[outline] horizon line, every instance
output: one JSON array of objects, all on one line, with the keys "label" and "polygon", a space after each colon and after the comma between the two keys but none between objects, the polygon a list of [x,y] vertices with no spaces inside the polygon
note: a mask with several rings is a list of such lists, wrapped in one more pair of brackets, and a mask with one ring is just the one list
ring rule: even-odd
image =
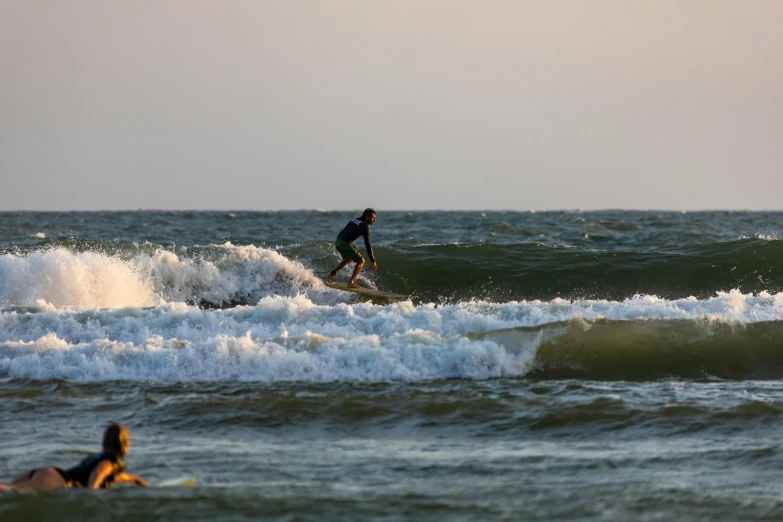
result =
[{"label": "horizon line", "polygon": [[[502,208],[498,209],[486,208],[470,208],[466,209],[454,208],[406,209],[402,208],[390,209],[382,209],[378,212],[487,212],[518,213],[558,212],[573,212],[577,213],[592,212],[611,212],[615,211],[632,212],[659,212],[676,213],[719,212],[783,212],[783,208],[779,209],[718,208],[677,209],[657,208],[633,208],[606,207],[602,208],[538,208],[520,209]],[[82,212],[86,213],[135,212],[224,212],[228,213],[239,212],[247,213],[290,212],[299,212],[303,211],[327,213],[338,212],[352,212],[364,210],[358,208],[352,209],[348,208],[334,209],[312,208],[302,207],[298,208],[256,209],[226,208],[133,208],[111,209],[107,208],[99,209],[56,209],[52,210],[40,209],[0,209],[0,213],[73,213]],[[381,207],[371,207],[377,209]]]}]

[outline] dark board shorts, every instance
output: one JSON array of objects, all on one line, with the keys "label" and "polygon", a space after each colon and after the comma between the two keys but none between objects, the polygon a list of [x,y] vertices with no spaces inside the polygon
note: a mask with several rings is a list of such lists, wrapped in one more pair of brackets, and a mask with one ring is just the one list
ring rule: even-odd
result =
[{"label": "dark board shorts", "polygon": [[363,257],[352,243],[350,243],[339,239],[335,241],[335,246],[337,250],[341,255],[343,259],[348,259],[354,261],[358,263],[365,262]]}]

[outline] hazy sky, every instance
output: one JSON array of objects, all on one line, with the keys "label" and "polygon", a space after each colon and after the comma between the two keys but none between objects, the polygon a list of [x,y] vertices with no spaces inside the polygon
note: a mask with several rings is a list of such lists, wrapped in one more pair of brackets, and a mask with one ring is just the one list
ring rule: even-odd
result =
[{"label": "hazy sky", "polygon": [[398,0],[96,1],[0,0],[0,209],[360,209],[370,205],[383,209],[574,209],[619,208],[694,209],[783,209],[783,0]]}]

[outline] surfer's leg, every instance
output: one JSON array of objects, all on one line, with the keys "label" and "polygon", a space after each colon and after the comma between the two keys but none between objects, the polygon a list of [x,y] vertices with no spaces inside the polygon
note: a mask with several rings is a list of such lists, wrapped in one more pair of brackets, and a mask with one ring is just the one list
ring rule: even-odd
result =
[{"label": "surfer's leg", "polygon": [[33,469],[24,472],[13,479],[10,483],[6,484],[0,484],[0,491],[9,490],[13,489],[18,485],[26,482],[32,479],[33,475],[39,470]]},{"label": "surfer's leg", "polygon": [[356,287],[359,285],[356,285],[355,281],[363,267],[365,263],[364,259],[360,260],[362,261],[356,263],[356,267],[355,267],[351,278],[347,286]]},{"label": "surfer's leg", "polygon": [[37,469],[31,469],[33,470],[28,470],[19,475],[10,482],[9,485],[13,485],[25,482],[31,480]]},{"label": "surfer's leg", "polygon": [[349,259],[343,259],[334,270],[331,271],[328,276],[328,280],[333,281],[334,281],[337,273],[338,272],[347,265],[350,261]]},{"label": "surfer's leg", "polygon": [[2,489],[25,490],[43,490],[67,487],[67,483],[59,471],[53,467],[47,467],[36,470],[33,474],[32,477],[25,481],[6,485]]}]

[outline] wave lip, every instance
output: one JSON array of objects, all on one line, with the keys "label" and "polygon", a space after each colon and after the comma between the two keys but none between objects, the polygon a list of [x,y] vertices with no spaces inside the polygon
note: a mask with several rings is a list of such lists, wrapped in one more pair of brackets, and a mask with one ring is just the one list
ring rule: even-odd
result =
[{"label": "wave lip", "polygon": [[154,306],[160,301],[152,287],[134,267],[120,259],[93,252],[72,252],[66,249],[57,248],[49,250],[38,251],[22,256],[7,254],[0,256],[0,302],[5,306],[41,306],[53,308],[71,307],[79,309],[86,308],[112,308],[130,306]]}]

